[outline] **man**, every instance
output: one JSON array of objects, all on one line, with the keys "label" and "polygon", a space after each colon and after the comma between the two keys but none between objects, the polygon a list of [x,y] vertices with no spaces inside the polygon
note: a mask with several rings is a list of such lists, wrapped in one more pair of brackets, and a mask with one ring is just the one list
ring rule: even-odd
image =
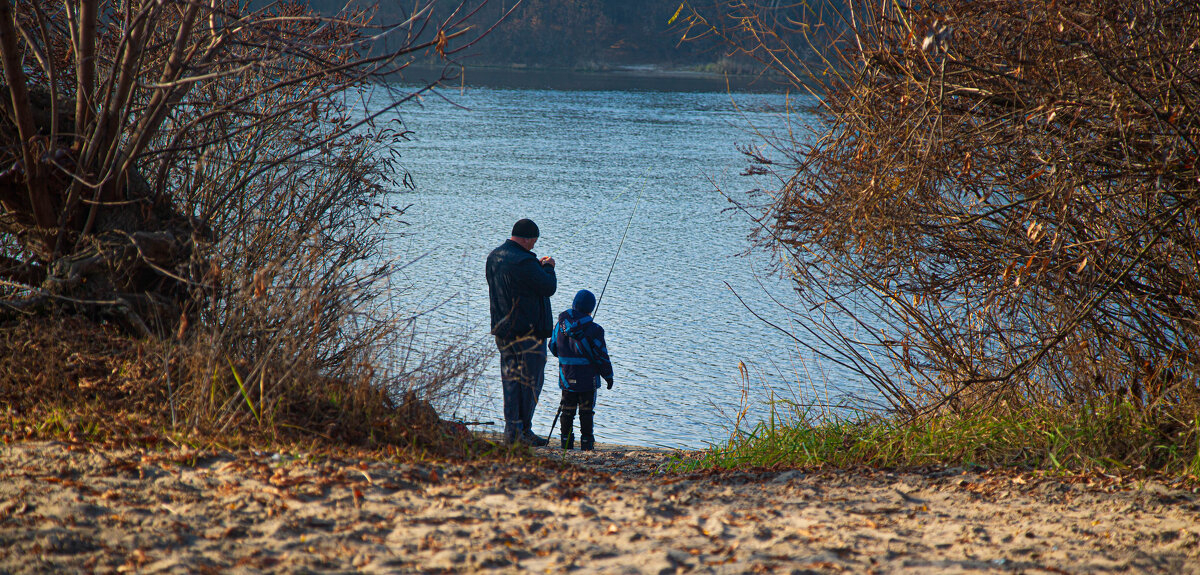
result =
[{"label": "man", "polygon": [[505,440],[510,443],[518,441],[537,446],[545,446],[549,441],[532,433],[532,418],[544,381],[544,370],[547,358],[546,338],[551,335],[553,327],[549,297],[556,291],[555,261],[549,257],[538,258],[532,250],[539,237],[538,227],[531,219],[520,219],[512,228],[511,237],[489,254],[486,265],[486,275],[489,288],[492,333],[500,351],[505,423]]}]

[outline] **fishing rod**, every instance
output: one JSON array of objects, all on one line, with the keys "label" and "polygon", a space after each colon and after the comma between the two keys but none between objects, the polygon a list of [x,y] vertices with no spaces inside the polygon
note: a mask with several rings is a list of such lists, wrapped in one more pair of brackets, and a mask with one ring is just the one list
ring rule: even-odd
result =
[{"label": "fishing rod", "polygon": [[[597,313],[615,266],[634,217],[637,212],[637,208],[648,183],[648,178],[644,178],[643,184],[639,192],[627,223],[615,254],[607,276],[602,288],[601,293],[591,314],[594,320]],[[552,436],[555,426],[562,412],[563,408],[561,401],[546,439],[549,441]]]},{"label": "fishing rod", "polygon": [[592,317],[595,318],[612,274],[615,269],[615,266],[634,217],[636,214],[639,203],[648,181],[648,179],[643,185],[637,197],[629,218],[626,225],[605,281],[595,307],[593,308]]}]

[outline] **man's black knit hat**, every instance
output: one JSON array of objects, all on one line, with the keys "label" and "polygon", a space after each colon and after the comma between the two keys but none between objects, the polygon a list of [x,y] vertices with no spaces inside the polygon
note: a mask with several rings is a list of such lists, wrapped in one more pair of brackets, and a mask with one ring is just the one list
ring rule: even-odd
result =
[{"label": "man's black knit hat", "polygon": [[530,219],[521,219],[515,223],[512,229],[511,235],[520,238],[539,238],[539,230],[537,225]]}]

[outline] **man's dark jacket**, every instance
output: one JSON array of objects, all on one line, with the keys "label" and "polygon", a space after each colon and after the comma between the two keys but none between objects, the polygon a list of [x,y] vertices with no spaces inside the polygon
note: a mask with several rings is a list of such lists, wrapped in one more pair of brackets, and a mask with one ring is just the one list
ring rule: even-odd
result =
[{"label": "man's dark jacket", "polygon": [[557,284],[554,268],[548,265],[542,265],[535,254],[509,239],[490,253],[486,263],[486,276],[489,287],[492,334],[504,338],[514,338],[531,335],[544,339],[551,335],[553,327],[549,297],[555,293]]}]

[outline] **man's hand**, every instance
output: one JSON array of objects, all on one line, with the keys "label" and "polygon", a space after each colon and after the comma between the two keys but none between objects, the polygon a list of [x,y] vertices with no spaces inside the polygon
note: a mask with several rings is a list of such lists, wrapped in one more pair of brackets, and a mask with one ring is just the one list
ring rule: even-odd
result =
[{"label": "man's hand", "polygon": [[605,381],[607,382],[606,389],[610,389],[611,390],[613,386],[613,379],[610,378]]},{"label": "man's hand", "polygon": [[539,259],[539,262],[543,265],[547,265],[552,268],[554,268],[556,264],[555,260],[551,257],[547,256],[544,256]]}]

